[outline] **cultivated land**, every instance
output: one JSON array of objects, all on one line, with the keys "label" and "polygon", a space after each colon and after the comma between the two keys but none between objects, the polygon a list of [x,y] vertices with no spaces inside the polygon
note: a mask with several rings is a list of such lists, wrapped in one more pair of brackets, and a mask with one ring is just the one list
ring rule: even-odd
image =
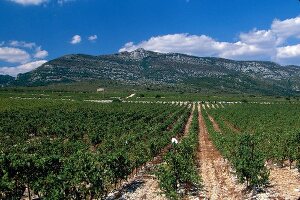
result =
[{"label": "cultivated land", "polygon": [[[206,96],[189,93],[184,94],[167,92],[113,90],[102,93],[56,92],[27,89],[23,91],[6,90],[0,93],[0,199],[30,199],[39,197],[43,199],[248,199],[300,199],[300,177],[299,173],[300,147],[300,104],[296,98],[253,96]],[[171,138],[176,138],[179,144],[171,144]]]}]

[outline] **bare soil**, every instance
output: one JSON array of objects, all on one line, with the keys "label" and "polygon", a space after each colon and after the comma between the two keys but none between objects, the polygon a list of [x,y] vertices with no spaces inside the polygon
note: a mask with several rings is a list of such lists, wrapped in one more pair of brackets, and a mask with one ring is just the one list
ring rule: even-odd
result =
[{"label": "bare soil", "polygon": [[300,199],[300,175],[296,168],[292,169],[291,170],[288,166],[281,168],[273,166],[270,169],[270,179],[271,187],[277,192],[278,192],[283,199],[296,199],[294,200]]},{"label": "bare soil", "polygon": [[199,124],[200,128],[199,139],[200,143],[198,153],[201,175],[203,181],[204,189],[199,199],[245,199],[243,192],[244,186],[236,182],[235,177],[231,174],[231,170],[229,165],[222,157],[220,153],[214,146],[212,142],[209,137],[208,131],[203,117],[201,111],[201,107],[199,107]]},{"label": "bare soil", "polygon": [[184,132],[184,136],[186,136],[188,134],[191,124],[191,123],[193,119],[193,115],[195,108],[195,104],[193,104],[192,110],[188,120],[185,126]]},{"label": "bare soil", "polygon": [[234,132],[236,133],[240,133],[241,131],[241,130],[231,123],[222,117],[222,119],[227,126],[228,127]]},{"label": "bare soil", "polygon": [[217,132],[220,132],[221,134],[221,130],[219,126],[216,122],[212,116],[208,115],[210,121],[212,122],[214,130]]}]

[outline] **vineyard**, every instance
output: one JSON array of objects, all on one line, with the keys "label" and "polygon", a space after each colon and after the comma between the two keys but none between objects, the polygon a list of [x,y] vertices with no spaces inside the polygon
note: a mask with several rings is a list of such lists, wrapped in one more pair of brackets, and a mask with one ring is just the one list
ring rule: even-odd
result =
[{"label": "vineyard", "polygon": [[[240,132],[252,134],[258,139],[257,147],[264,157],[268,160],[276,162],[282,166],[287,159],[291,165],[297,158],[297,154],[300,142],[300,107],[296,104],[275,104],[269,105],[241,104],[228,107],[225,109],[215,110],[211,109],[209,112],[218,122],[225,134],[237,135],[236,132]],[[231,128],[227,128],[230,123]]]},{"label": "vineyard", "polygon": [[[300,197],[299,167],[300,159],[300,109],[298,104],[278,102],[257,103],[225,102],[185,102],[154,100],[147,102],[127,99],[110,103],[96,103],[81,100],[67,101],[48,98],[33,99],[23,98],[0,98],[0,199],[118,199],[122,197],[126,199],[201,199],[205,198],[218,199],[260,199],[259,193],[267,195],[267,199],[296,199]],[[129,190],[123,189],[139,182],[139,189]],[[282,180],[277,177],[284,178],[289,176],[289,180]],[[289,187],[288,194],[283,192]]]},{"label": "vineyard", "polygon": [[44,199],[75,198],[79,199],[92,198],[102,198],[122,180],[127,178],[134,169],[142,165],[159,153],[161,149],[169,144],[170,139],[180,133],[191,111],[186,106],[168,105],[161,105],[123,104],[63,103],[47,102],[29,105],[21,104],[17,101],[6,102],[5,108],[1,108],[1,136],[1,160],[1,196],[10,199],[16,199],[21,197],[26,188]]},{"label": "vineyard", "polygon": [[[232,104],[222,107],[217,104],[205,105],[204,117],[212,140],[217,149],[221,152],[222,156],[228,160],[240,182],[244,183],[249,187],[255,187],[257,191],[265,186],[272,186],[274,190],[270,189],[273,198],[292,199],[296,199],[300,197],[299,189],[300,183],[299,178],[299,174],[296,170],[300,171],[300,117],[299,113],[300,109],[298,104],[283,104],[265,103],[263,104],[240,103],[236,104]],[[218,107],[220,109],[213,109]]]}]

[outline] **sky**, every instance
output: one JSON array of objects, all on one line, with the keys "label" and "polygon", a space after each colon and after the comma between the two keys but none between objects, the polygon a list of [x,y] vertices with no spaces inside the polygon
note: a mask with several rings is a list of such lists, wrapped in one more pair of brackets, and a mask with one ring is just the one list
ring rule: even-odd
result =
[{"label": "sky", "polygon": [[116,53],[123,51],[132,51],[138,48],[166,53],[171,52],[184,53],[190,55],[220,57],[237,60],[261,60],[277,62],[283,65],[300,65],[300,0],[294,0],[161,0],[0,0],[0,74],[8,74],[14,76],[31,70],[52,59],[68,54],[79,53],[97,55]]}]

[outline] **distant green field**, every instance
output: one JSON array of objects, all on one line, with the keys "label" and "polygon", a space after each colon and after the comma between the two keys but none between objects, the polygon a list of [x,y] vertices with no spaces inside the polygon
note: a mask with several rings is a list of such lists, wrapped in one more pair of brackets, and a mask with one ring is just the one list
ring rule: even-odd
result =
[{"label": "distant green field", "polygon": [[[47,89],[40,87],[38,88],[10,88],[0,89],[0,98],[17,98],[42,99],[69,100],[83,101],[84,100],[112,100],[118,98],[125,100],[136,101],[212,101],[232,101],[255,102],[269,101],[274,102],[299,102],[300,97],[269,96],[251,95],[216,94],[195,93],[181,92],[164,91],[156,90],[134,89],[108,88],[104,88],[104,92],[96,92],[96,88],[92,91],[84,91],[60,90],[58,87],[57,90]],[[136,94],[132,97],[126,98],[132,94]]]}]

